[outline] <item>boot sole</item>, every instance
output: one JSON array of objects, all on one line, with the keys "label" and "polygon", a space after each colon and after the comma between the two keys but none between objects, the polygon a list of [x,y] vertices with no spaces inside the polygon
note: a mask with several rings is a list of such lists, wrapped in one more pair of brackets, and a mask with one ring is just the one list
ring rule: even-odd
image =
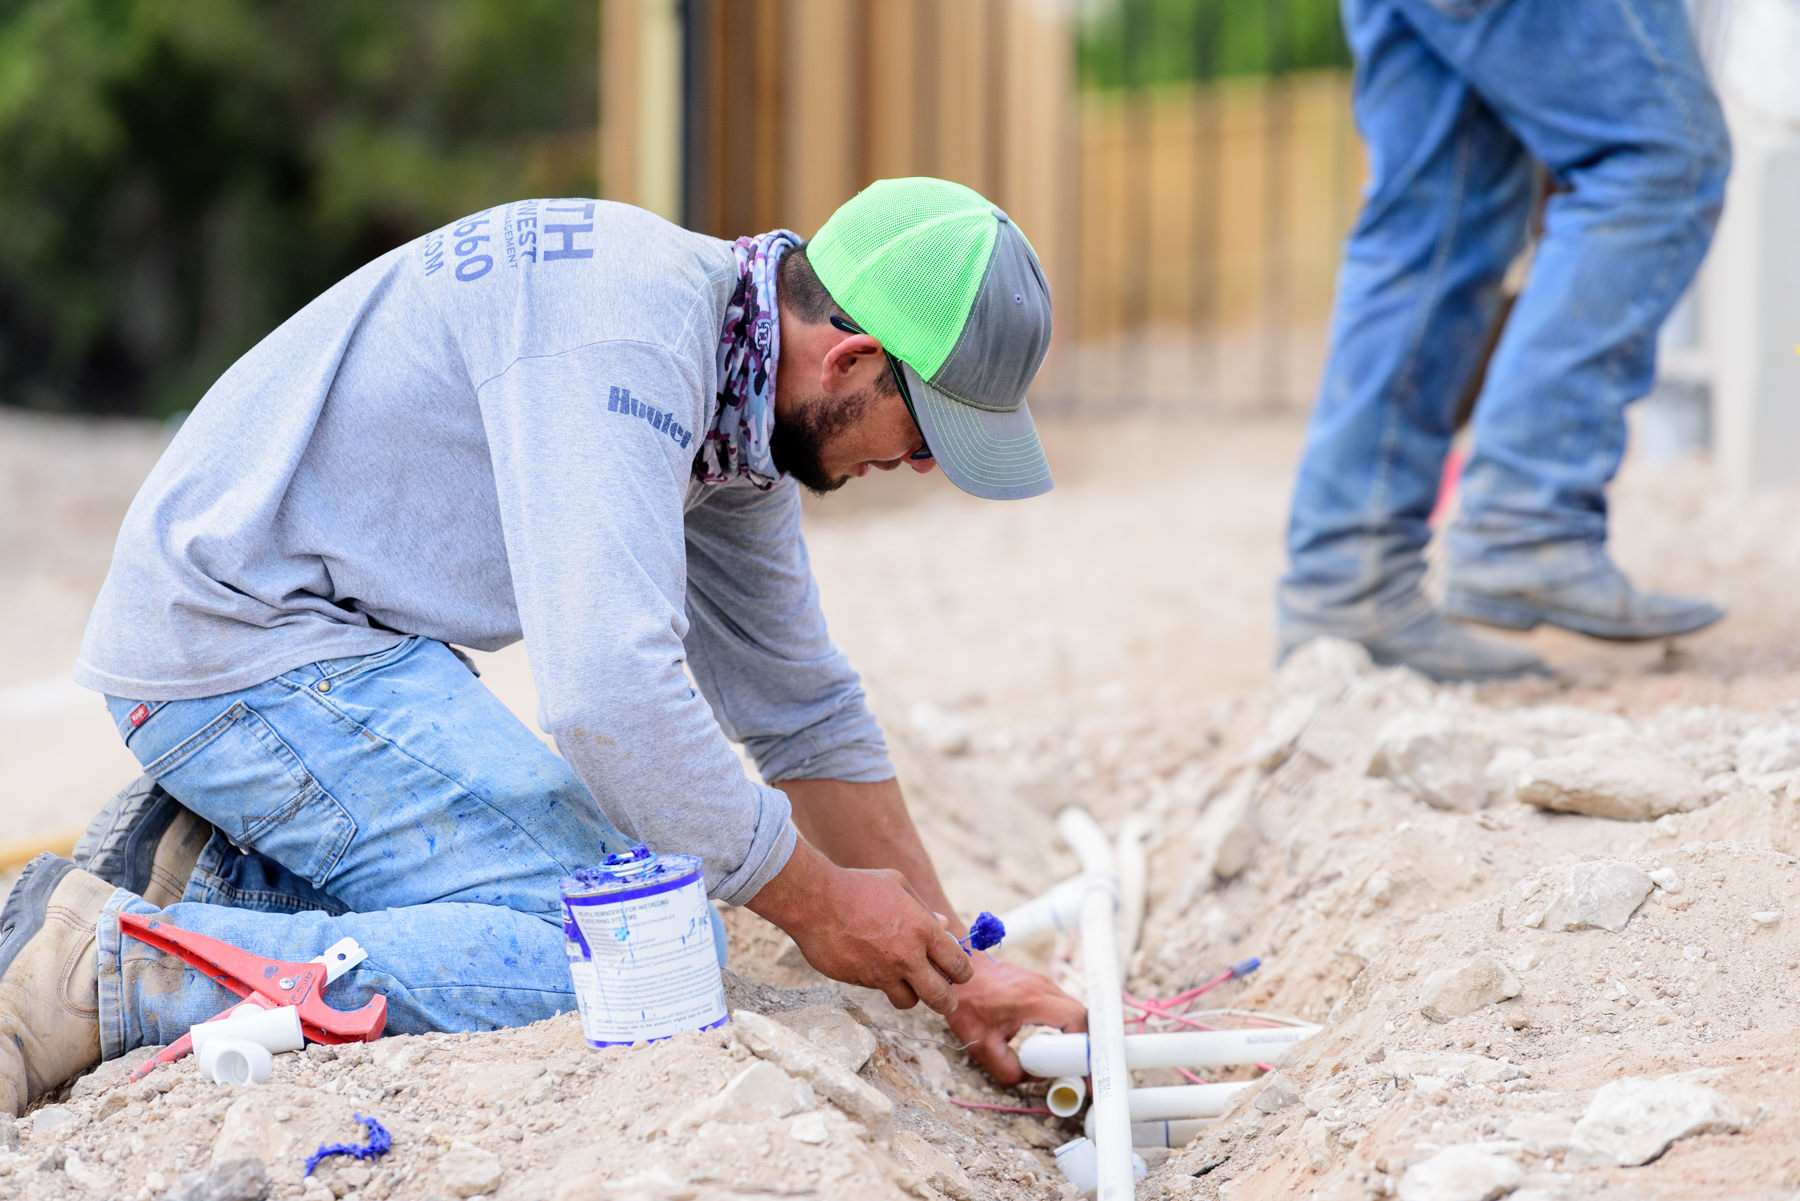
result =
[{"label": "boot sole", "polygon": [[75,864],[47,852],[29,862],[0,909],[0,977],[4,976],[19,953],[44,926],[51,897],[62,880],[75,869]]},{"label": "boot sole", "polygon": [[1527,601],[1456,589],[1446,592],[1443,608],[1445,616],[1515,631],[1529,631],[1540,625],[1550,625],[1604,641],[1623,642],[1657,641],[1696,632],[1713,624],[1724,616],[1723,612],[1698,614],[1692,619],[1647,632],[1640,627],[1552,608]]},{"label": "boot sole", "polygon": [[1434,671],[1397,655],[1371,651],[1371,662],[1377,666],[1386,667],[1403,666],[1437,683],[1443,684],[1496,682],[1535,678],[1549,678],[1555,674],[1547,664],[1539,662],[1522,665],[1516,668],[1482,672],[1476,671]]},{"label": "boot sole", "polygon": [[116,887],[122,887],[160,906],[180,900],[180,895],[157,899],[147,895],[152,889],[157,851],[169,828],[184,811],[180,803],[147,774],[134,781],[113,798],[92,821],[70,856],[76,865]]}]

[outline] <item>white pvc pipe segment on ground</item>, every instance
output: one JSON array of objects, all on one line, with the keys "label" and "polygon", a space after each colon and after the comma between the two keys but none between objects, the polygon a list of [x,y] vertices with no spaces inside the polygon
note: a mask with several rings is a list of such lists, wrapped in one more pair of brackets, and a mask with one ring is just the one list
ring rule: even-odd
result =
[{"label": "white pvc pipe segment on ground", "polygon": [[1134,816],[1123,822],[1116,844],[1117,869],[1119,882],[1118,915],[1118,957],[1122,977],[1129,974],[1131,961],[1138,947],[1144,919],[1147,893],[1147,856],[1144,841],[1148,834],[1148,823],[1140,816]]},{"label": "white pvc pipe segment on ground", "polygon": [[[1322,1028],[1312,1025],[1219,1031],[1188,1031],[1124,1036],[1120,1026],[1126,1069],[1222,1067],[1276,1061],[1293,1046]],[[1090,1040],[1087,1034],[1037,1034],[1026,1039],[1019,1048],[1020,1062],[1028,1074],[1049,1078],[1090,1073]]]},{"label": "white pvc pipe segment on ground", "polygon": [[1212,1118],[1224,1114],[1238,1094],[1255,1086],[1255,1082],[1229,1082],[1221,1083],[1131,1089],[1128,1097],[1128,1109],[1133,1123],[1182,1119]]},{"label": "white pvc pipe segment on ground", "polygon": [[1118,884],[1112,846],[1092,816],[1073,806],[1057,816],[1058,830],[1080,862],[1084,875],[1085,891],[1080,912],[1080,930],[1090,1038],[1083,1037],[1082,1069],[1043,1073],[1052,1076],[1088,1074],[1092,1081],[1097,1201],[1130,1201],[1134,1192],[1133,1158],[1127,1099],[1129,1080],[1126,1068],[1120,971],[1117,953]]},{"label": "white pvc pipe segment on ground", "polygon": [[[1157,1121],[1133,1122],[1131,1128],[1133,1145],[1140,1148],[1153,1147],[1179,1148],[1185,1145],[1218,1120],[1213,1118],[1192,1118]],[[1086,1124],[1085,1131],[1091,1139],[1091,1121]]]}]

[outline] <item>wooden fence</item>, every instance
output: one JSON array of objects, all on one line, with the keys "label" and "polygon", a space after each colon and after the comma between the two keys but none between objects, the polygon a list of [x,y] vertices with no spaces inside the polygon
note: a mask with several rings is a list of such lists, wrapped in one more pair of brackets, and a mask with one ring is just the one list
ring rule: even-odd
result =
[{"label": "wooden fence", "polygon": [[1040,252],[1056,305],[1058,337],[1033,402],[1048,409],[1096,410],[1167,404],[1212,407],[1305,403],[1314,384],[1339,245],[1354,211],[1363,166],[1348,108],[1348,77],[1337,71],[1124,90],[1083,91],[1076,86],[1069,5],[1052,0],[603,0],[601,177],[604,195],[648,206],[696,229],[726,237],[785,225],[809,236],[838,204],[874,178],[937,174],[977,188],[1014,216]]}]

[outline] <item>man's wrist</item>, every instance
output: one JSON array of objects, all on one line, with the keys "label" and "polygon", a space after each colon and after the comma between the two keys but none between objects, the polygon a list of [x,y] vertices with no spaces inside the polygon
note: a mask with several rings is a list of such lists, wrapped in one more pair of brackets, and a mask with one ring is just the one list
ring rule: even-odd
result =
[{"label": "man's wrist", "polygon": [[832,876],[838,870],[802,836],[796,840],[795,847],[786,864],[744,906],[784,930],[792,930],[796,925],[804,926],[833,886]]}]

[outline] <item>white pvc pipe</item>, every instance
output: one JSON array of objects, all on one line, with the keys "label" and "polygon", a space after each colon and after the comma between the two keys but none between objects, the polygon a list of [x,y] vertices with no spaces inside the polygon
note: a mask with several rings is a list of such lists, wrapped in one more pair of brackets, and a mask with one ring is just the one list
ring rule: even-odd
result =
[{"label": "white pvc pipe", "polygon": [[194,1025],[190,1031],[194,1053],[199,1056],[213,1040],[229,1040],[255,1043],[272,1053],[300,1050],[305,1043],[296,1006],[284,1006],[266,1009],[247,1003],[235,1007],[226,1017]]},{"label": "white pvc pipe", "polygon": [[1053,1081],[1046,1093],[1046,1105],[1055,1116],[1066,1118],[1078,1113],[1087,1096],[1086,1082],[1080,1076],[1064,1076]]},{"label": "white pvc pipe", "polygon": [[1025,938],[1049,928],[1068,933],[1074,930],[1078,921],[1080,905],[1086,891],[1086,885],[1082,877],[1078,875],[1060,882],[1047,892],[999,915],[1005,929],[1007,938]]},{"label": "white pvc pipe", "polygon": [[1119,883],[1118,952],[1121,976],[1129,975],[1131,961],[1139,944],[1144,919],[1147,893],[1147,857],[1144,841],[1148,833],[1148,823],[1140,816],[1134,816],[1123,822],[1117,842],[1117,867]]},{"label": "white pvc pipe", "polygon": [[1255,1086],[1253,1081],[1131,1089],[1127,1105],[1133,1123],[1179,1119],[1218,1117],[1225,1113],[1237,1095]]},{"label": "white pvc pipe", "polygon": [[[1082,809],[1071,807],[1057,817],[1058,830],[1081,864],[1085,878],[1085,893],[1079,915],[1090,1039],[1083,1037],[1084,1051],[1091,1043],[1091,1054],[1084,1054],[1085,1072],[1092,1080],[1097,1201],[1130,1201],[1134,1191],[1133,1158],[1127,1099],[1129,1079],[1126,1067],[1120,973],[1117,952],[1118,883],[1112,847],[1095,820]],[[1077,1075],[1084,1071],[1057,1071],[1048,1076]]]},{"label": "white pvc pipe", "polygon": [[[1134,1147],[1158,1147],[1177,1148],[1185,1145],[1218,1120],[1209,1118],[1192,1118],[1132,1123],[1131,1130]],[[1086,1126],[1091,1138],[1091,1121]]]},{"label": "white pvc pipe", "polygon": [[[1124,1065],[1128,1069],[1220,1067],[1278,1061],[1289,1048],[1322,1029],[1313,1025],[1218,1031],[1189,1031],[1122,1036]],[[1027,1073],[1044,1078],[1090,1073],[1090,1040],[1087,1034],[1035,1034],[1019,1045],[1019,1060]]]}]

